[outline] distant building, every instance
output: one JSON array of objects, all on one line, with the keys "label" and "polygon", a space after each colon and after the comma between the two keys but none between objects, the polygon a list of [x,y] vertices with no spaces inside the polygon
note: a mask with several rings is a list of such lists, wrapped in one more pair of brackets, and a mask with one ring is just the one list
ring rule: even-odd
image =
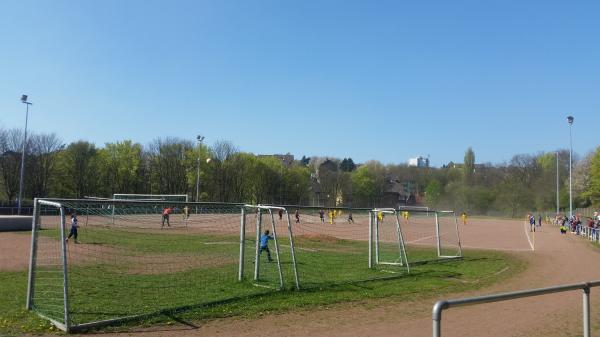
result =
[{"label": "distant building", "polygon": [[294,155],[287,153],[289,154],[283,154],[263,155],[258,155],[259,158],[273,157],[279,159],[283,164],[283,165],[288,167],[292,166],[292,165],[294,161]]},{"label": "distant building", "polygon": [[415,158],[409,158],[408,162],[408,166],[417,167],[429,167],[429,158],[421,157],[423,156],[419,156]]}]

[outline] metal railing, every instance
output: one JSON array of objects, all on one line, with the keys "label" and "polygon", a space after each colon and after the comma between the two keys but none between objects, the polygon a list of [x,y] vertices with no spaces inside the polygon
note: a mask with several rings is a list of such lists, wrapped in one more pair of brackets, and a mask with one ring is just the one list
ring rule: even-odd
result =
[{"label": "metal railing", "polygon": [[600,281],[587,282],[544,288],[525,290],[484,296],[450,300],[443,300],[437,301],[433,307],[433,337],[441,337],[442,310],[449,309],[455,307],[467,306],[479,304],[496,302],[555,293],[577,290],[583,290],[583,337],[590,337],[591,330],[590,327],[590,288],[600,286]]}]

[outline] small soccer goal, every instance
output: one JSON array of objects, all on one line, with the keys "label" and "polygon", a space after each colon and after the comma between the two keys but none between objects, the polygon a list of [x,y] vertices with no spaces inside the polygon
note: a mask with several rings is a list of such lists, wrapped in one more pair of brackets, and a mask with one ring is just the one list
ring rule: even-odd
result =
[{"label": "small soccer goal", "polygon": [[[161,214],[163,227],[187,227],[190,212],[198,213],[198,206],[191,210],[189,206],[181,203],[188,203],[188,194],[113,194],[113,200],[154,202],[152,211],[144,210],[141,213],[146,213],[151,212],[155,214]],[[107,206],[111,208],[111,213],[113,224],[118,221],[120,216],[128,216],[133,210],[127,208],[127,203],[115,203]],[[157,206],[159,202],[161,207]]]},{"label": "small soccer goal", "polygon": [[[294,238],[289,215],[286,209],[281,207],[257,205],[259,206],[246,205],[242,218],[240,233],[240,265],[238,279],[242,281],[249,278],[246,270],[248,266],[252,266],[252,284],[259,287],[281,290],[291,283],[295,289],[300,289],[299,278],[294,247]],[[276,221],[275,212],[279,219]],[[250,217],[250,223],[246,222]],[[268,243],[272,240],[273,244]]]},{"label": "small soccer goal", "polygon": [[405,241],[407,253],[410,263],[422,263],[462,257],[462,252],[457,218],[454,211],[427,210],[400,210],[401,218],[401,226]]},{"label": "small soccer goal", "polygon": [[[406,251],[405,243],[401,229],[400,213],[396,210],[392,208],[386,208],[382,209],[375,209],[371,212],[371,217],[369,231],[369,268],[373,268],[373,261],[375,266],[398,266],[405,267],[407,272],[410,272],[410,267]],[[373,257],[372,247],[374,247],[374,260]]]}]

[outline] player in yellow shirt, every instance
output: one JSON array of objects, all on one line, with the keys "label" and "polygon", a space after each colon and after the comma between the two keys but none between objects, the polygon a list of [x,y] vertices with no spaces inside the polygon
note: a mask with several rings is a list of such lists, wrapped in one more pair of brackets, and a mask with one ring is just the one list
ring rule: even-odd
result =
[{"label": "player in yellow shirt", "polygon": [[464,212],[462,212],[461,217],[463,224],[464,225],[468,224],[467,223],[467,214]]}]

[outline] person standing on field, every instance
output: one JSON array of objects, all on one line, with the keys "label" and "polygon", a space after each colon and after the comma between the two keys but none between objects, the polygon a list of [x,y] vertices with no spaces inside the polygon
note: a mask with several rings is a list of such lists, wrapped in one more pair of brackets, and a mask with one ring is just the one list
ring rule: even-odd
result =
[{"label": "person standing on field", "polygon": [[319,212],[319,216],[322,223],[324,223],[325,222],[324,217],[324,210],[321,209]]},{"label": "person standing on field", "polygon": [[461,217],[463,224],[464,225],[468,224],[467,223],[467,216],[466,212],[462,212]]},{"label": "person standing on field", "polygon": [[535,232],[535,227],[536,223],[534,222],[536,222],[535,217],[534,215],[529,215],[529,219],[530,229],[531,232]]},{"label": "person standing on field", "polygon": [[377,213],[377,217],[378,223],[383,223],[384,217],[384,213],[380,211],[380,212]]},{"label": "person standing on field", "polygon": [[172,209],[168,207],[167,206],[164,210],[163,208],[162,217],[162,221],[161,230],[164,226],[166,220],[166,222],[168,227],[170,227],[169,216],[169,215],[172,211]]},{"label": "person standing on field", "polygon": [[348,215],[348,223],[354,223],[353,216],[351,212],[349,212]]},{"label": "person standing on field", "polygon": [[190,219],[189,218],[189,207],[186,205],[183,209],[184,220]]},{"label": "person standing on field", "polygon": [[296,209],[295,213],[296,223],[300,223],[299,209]]},{"label": "person standing on field", "polygon": [[269,234],[269,230],[265,230],[264,234],[262,234],[260,238],[260,241],[259,258],[263,250],[267,252],[268,262],[272,262],[273,260],[271,257],[270,251],[268,245],[268,241],[274,238]]},{"label": "person standing on field", "polygon": [[280,209],[278,212],[279,220],[282,220],[283,218],[283,210]]},{"label": "person standing on field", "polygon": [[74,240],[77,245],[79,243],[77,239],[78,237],[78,220],[76,214],[77,213],[72,213],[71,216],[71,227],[70,232],[68,236],[65,240],[67,242],[72,237],[74,237]]}]

